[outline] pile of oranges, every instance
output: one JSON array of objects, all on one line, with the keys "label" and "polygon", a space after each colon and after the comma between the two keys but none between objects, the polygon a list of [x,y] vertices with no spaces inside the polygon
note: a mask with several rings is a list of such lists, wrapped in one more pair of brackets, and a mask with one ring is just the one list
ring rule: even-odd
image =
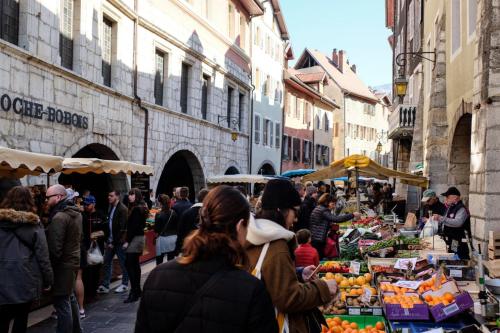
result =
[{"label": "pile of oranges", "polygon": [[346,321],[348,320],[343,320],[339,317],[332,318],[327,318],[326,320],[328,327],[323,326],[322,333],[385,333],[385,328],[384,323],[379,321],[374,326],[370,325],[365,326],[364,328],[360,328],[357,323]]},{"label": "pile of oranges", "polygon": [[443,296],[438,296],[426,295],[424,298],[427,304],[432,307],[441,304],[445,306],[449,305],[455,301],[455,299],[454,295],[448,292],[447,292],[442,295]]},{"label": "pile of oranges", "polygon": [[443,274],[442,276],[438,287],[436,287],[436,278],[435,276],[430,279],[425,281],[421,283],[418,289],[418,293],[421,294],[422,294],[427,291],[432,290],[432,291],[436,291],[440,289],[440,285],[446,282],[447,281],[445,276]]},{"label": "pile of oranges", "polygon": [[415,303],[416,304],[423,304],[418,295],[414,294],[403,295],[401,294],[398,294],[394,295],[384,295],[383,299],[384,303],[389,304],[399,304],[403,308],[409,309],[414,308]]},{"label": "pile of oranges", "polygon": [[340,288],[349,288],[355,286],[362,286],[369,285],[372,279],[372,275],[370,273],[366,273],[357,277],[346,277],[339,273],[335,274],[331,273],[326,273],[325,277],[323,277],[327,280],[332,280],[334,279],[336,281]]},{"label": "pile of oranges", "polygon": [[381,291],[386,292],[393,292],[399,295],[403,295],[407,292],[412,291],[412,290],[407,288],[395,286],[389,283],[381,283],[380,286]]}]

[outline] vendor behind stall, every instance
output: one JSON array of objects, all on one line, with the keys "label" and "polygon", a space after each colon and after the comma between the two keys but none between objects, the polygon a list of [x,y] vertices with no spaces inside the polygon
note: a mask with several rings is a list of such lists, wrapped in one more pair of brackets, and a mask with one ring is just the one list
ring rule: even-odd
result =
[{"label": "vendor behind stall", "polygon": [[421,230],[430,217],[430,214],[436,214],[442,216],[444,216],[446,212],[446,207],[439,199],[436,194],[434,190],[429,189],[423,192],[423,196],[421,201],[423,206],[422,209],[422,217],[419,224],[419,229]]},{"label": "vendor behind stall", "polygon": [[441,194],[441,195],[446,197],[446,211],[444,216],[437,214],[433,214],[433,219],[439,221],[439,229],[442,230],[444,238],[448,248],[448,252],[457,254],[462,259],[470,259],[469,250],[466,239],[465,231],[467,231],[469,237],[471,237],[470,215],[467,209],[461,200],[459,190],[455,187],[450,187],[446,192]]}]

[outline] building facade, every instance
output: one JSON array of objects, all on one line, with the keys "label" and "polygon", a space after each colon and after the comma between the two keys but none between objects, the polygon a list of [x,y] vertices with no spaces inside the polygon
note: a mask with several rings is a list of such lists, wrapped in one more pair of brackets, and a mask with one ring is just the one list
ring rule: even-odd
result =
[{"label": "building facade", "polygon": [[274,0],[262,3],[265,11],[264,15],[254,18],[251,23],[253,36],[253,41],[251,53],[251,57],[253,72],[252,78],[254,87],[252,104],[253,110],[252,126],[253,134],[251,152],[251,173],[276,175],[281,173],[281,141],[283,130],[283,97],[284,93],[283,82],[283,72],[285,64],[285,55],[284,51],[289,38],[287,28],[281,10],[279,0]]},{"label": "building facade", "polygon": [[323,85],[327,83],[325,72],[318,68],[318,72],[305,71],[290,69],[285,74],[285,115],[283,143],[282,171],[306,168],[312,168],[319,169],[331,164],[332,148],[332,130],[333,118],[331,114],[340,107],[322,93]]},{"label": "building facade", "polygon": [[[422,3],[423,16],[421,34],[423,52],[429,52],[429,60],[422,59],[422,82],[418,94],[424,98],[418,105],[417,112],[422,111],[422,126],[418,131],[422,138],[422,145],[412,145],[410,155],[418,154],[422,156],[424,175],[430,178],[430,187],[441,193],[449,186],[457,186],[461,192],[464,202],[469,206],[473,237],[484,245],[488,238],[488,230],[500,230],[496,208],[500,200],[498,178],[500,174],[498,167],[500,141],[497,134],[500,121],[498,115],[500,111],[500,61],[499,40],[500,27],[497,23],[500,16],[500,3],[480,0],[448,0],[437,2],[427,1]],[[394,8],[410,6],[408,1],[399,0],[394,2]],[[417,133],[417,125],[413,132]]]},{"label": "building facade", "polygon": [[[249,169],[248,151],[250,128],[251,73],[250,48],[250,18],[264,13],[259,2],[247,0],[221,0],[218,7],[210,1],[108,0],[29,0],[20,2],[1,0],[2,7],[6,1],[14,5],[10,11],[2,11],[1,24],[0,54],[1,146],[67,157],[91,157],[126,160],[154,166],[155,174],[149,181],[149,187],[160,193],[171,193],[173,187],[184,185],[190,187],[192,194],[203,187],[207,176],[225,173],[229,168],[246,173]],[[93,175],[58,180],[74,183],[77,189],[87,188],[99,195],[112,187],[126,190],[132,180],[121,176]],[[27,177],[26,183],[44,183],[43,178]],[[239,133],[236,141],[231,140],[232,131]]]},{"label": "building facade", "polygon": [[[350,65],[345,51],[334,49],[330,58],[318,50],[305,49],[295,66],[296,69],[319,67],[326,71],[328,83],[325,87],[324,94],[339,103],[340,109],[333,112],[333,142],[334,150],[333,159],[337,160],[349,155],[360,154],[374,158],[378,156],[376,150],[379,137],[388,130],[387,115],[382,112],[376,112],[379,99],[361,80],[356,73],[356,65]],[[389,150],[388,142],[384,141],[384,152]]]}]

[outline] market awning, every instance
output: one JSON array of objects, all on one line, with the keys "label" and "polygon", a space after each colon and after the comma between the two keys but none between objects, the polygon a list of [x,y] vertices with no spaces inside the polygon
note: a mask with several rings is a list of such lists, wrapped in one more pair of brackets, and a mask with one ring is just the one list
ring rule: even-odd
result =
[{"label": "market awning", "polygon": [[310,174],[316,171],[315,169],[298,169],[294,170],[290,170],[286,171],[281,174],[282,177],[288,177],[288,178],[304,176],[308,174]]},{"label": "market awning", "polygon": [[12,178],[21,178],[27,175],[39,175],[43,173],[52,173],[59,172],[63,166],[63,158],[61,157],[23,151],[4,147],[0,147],[0,176]]},{"label": "market awning", "polygon": [[284,177],[276,176],[257,175],[249,174],[237,174],[233,175],[229,175],[215,176],[207,178],[207,183],[250,183],[248,184],[256,183],[266,184],[269,180],[278,178],[282,178]]},{"label": "market awning", "polygon": [[400,179],[401,182],[407,184],[427,188],[428,186],[428,179],[424,177],[389,169],[382,166],[365,156],[361,155],[353,155],[343,159],[333,162],[327,167],[306,176],[304,176],[303,181],[315,181],[342,177],[348,175],[349,169],[357,168],[360,176],[373,177],[379,179],[395,178]]},{"label": "market awning", "polygon": [[142,174],[153,175],[153,166],[139,164],[126,161],[112,160],[103,160],[95,158],[65,158],[63,162],[63,168],[62,172],[65,174],[77,173],[84,174],[92,172],[98,174],[106,173],[109,174],[113,174],[124,173],[129,175],[137,173]]}]

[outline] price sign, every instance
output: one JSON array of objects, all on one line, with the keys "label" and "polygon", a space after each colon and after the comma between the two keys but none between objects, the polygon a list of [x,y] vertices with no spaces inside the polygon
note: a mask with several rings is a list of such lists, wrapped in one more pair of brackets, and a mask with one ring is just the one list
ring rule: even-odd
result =
[{"label": "price sign", "polygon": [[370,304],[370,300],[372,295],[372,291],[368,288],[364,288],[364,291],[361,297],[361,301],[369,305]]},{"label": "price sign", "polygon": [[411,265],[412,269],[415,267],[418,258],[410,258],[406,259],[398,259],[394,267],[396,269],[407,270]]},{"label": "price sign", "polygon": [[443,309],[444,314],[447,316],[454,314],[454,313],[459,311],[459,308],[457,304],[455,303],[452,304],[444,308]]},{"label": "price sign", "polygon": [[453,277],[462,278],[462,270],[460,269],[450,269],[450,276]]},{"label": "price sign", "polygon": [[355,261],[351,261],[350,264],[349,272],[352,274],[359,275],[361,265],[360,263]]},{"label": "price sign", "polygon": [[361,309],[359,308],[349,308],[349,315],[360,315],[361,313]]},{"label": "price sign", "polygon": [[402,287],[414,290],[418,289],[422,281],[399,281],[393,285],[396,285],[394,286]]}]

